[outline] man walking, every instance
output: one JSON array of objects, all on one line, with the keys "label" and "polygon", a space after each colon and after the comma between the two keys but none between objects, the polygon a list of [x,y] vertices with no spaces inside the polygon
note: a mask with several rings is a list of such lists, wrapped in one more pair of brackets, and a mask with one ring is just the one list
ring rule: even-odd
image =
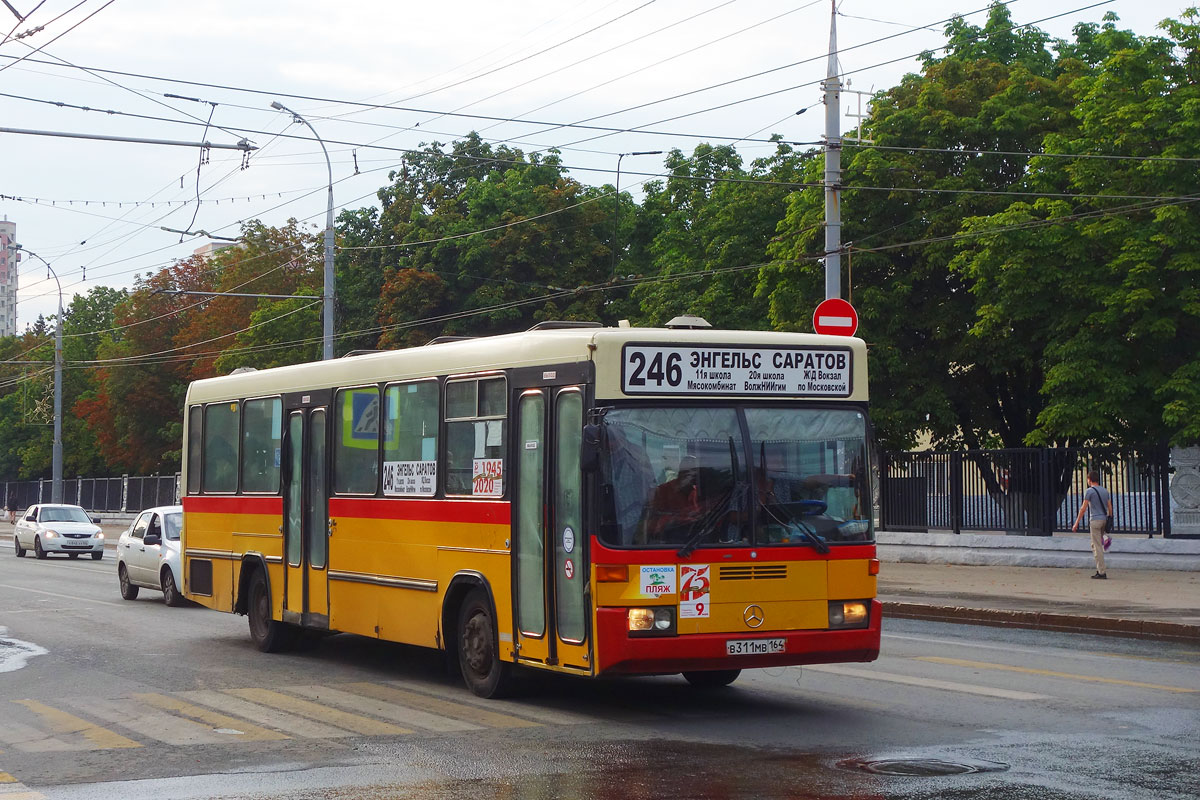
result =
[{"label": "man walking", "polygon": [[1089,512],[1089,527],[1092,550],[1096,565],[1096,572],[1091,578],[1096,579],[1106,579],[1103,539],[1107,519],[1112,516],[1112,502],[1110,492],[1100,485],[1100,476],[1098,471],[1093,470],[1088,472],[1088,485],[1072,531],[1077,531],[1085,513]]}]

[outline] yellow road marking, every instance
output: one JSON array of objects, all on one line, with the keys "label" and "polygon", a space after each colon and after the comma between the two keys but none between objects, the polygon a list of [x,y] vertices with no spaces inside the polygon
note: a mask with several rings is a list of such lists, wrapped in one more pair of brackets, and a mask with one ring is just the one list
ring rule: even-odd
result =
[{"label": "yellow road marking", "polygon": [[354,683],[347,686],[350,690],[378,699],[418,709],[435,714],[497,728],[540,727],[539,723],[534,722],[517,717],[445,700],[406,690],[369,683]]},{"label": "yellow road marking", "polygon": [[249,722],[194,705],[175,698],[153,693],[134,694],[135,698],[164,710],[174,712],[199,722],[211,725],[215,729],[233,729],[241,732],[235,738],[245,741],[279,740],[289,738],[285,734],[256,725]]},{"label": "yellow road marking", "polygon": [[6,772],[0,772],[0,783],[17,783],[16,778],[10,774]]},{"label": "yellow road marking", "polygon": [[964,667],[999,670],[1093,682],[1182,693],[1194,693],[1200,690],[1189,688],[1163,685],[1070,673],[1013,666],[1002,664],[936,657],[919,657],[915,660]]},{"label": "yellow road marking", "polygon": [[51,707],[34,700],[17,700],[16,702],[26,707],[44,719],[54,733],[76,733],[80,734],[99,749],[132,748],[142,747],[139,743],[63,711]]},{"label": "yellow road marking", "polygon": [[347,712],[328,706],[311,702],[272,690],[252,688],[224,690],[228,693],[241,698],[291,712],[365,735],[382,735],[411,734],[412,730]]}]

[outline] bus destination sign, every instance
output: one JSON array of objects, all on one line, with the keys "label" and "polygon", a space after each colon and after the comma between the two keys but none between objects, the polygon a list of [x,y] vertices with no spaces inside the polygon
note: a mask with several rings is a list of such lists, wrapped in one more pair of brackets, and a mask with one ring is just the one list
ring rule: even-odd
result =
[{"label": "bus destination sign", "polygon": [[790,347],[654,345],[630,343],[623,347],[621,390],[627,394],[732,395],[847,397],[852,393],[852,353],[848,347]]}]

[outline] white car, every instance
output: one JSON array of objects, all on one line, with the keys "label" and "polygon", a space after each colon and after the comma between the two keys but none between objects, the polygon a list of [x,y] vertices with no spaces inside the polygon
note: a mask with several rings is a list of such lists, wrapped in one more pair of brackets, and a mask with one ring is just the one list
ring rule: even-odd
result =
[{"label": "white car", "polygon": [[33,550],[37,558],[44,559],[50,553],[64,553],[75,559],[81,554],[90,554],[95,561],[104,557],[105,538],[96,518],[92,518],[81,506],[60,504],[38,504],[30,507],[16,520],[14,531],[15,554],[22,558],[28,550]]},{"label": "white car", "polygon": [[127,600],[135,600],[141,587],[162,591],[165,603],[170,606],[184,605],[185,601],[181,593],[180,535],[182,527],[182,505],[152,507],[142,512],[119,538],[117,546],[118,574],[121,596]]}]

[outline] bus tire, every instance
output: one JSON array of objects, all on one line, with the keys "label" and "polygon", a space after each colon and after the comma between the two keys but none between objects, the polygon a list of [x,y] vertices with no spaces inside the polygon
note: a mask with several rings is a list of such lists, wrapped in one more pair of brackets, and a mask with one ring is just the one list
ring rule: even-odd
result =
[{"label": "bus tire", "polygon": [[251,638],[258,649],[263,652],[279,652],[288,648],[294,636],[293,630],[285,623],[272,619],[272,602],[265,575],[261,569],[257,569],[250,579],[249,586],[249,601],[247,605],[247,613]]},{"label": "bus tire", "polygon": [[460,669],[465,683],[475,695],[485,698],[497,698],[507,696],[512,690],[512,664],[500,661],[496,625],[487,592],[480,588],[476,588],[469,592],[459,610],[457,633],[457,646]]},{"label": "bus tire", "polygon": [[700,689],[715,689],[727,687],[739,677],[741,669],[731,669],[729,670],[697,671],[683,672],[683,677],[694,687]]}]

